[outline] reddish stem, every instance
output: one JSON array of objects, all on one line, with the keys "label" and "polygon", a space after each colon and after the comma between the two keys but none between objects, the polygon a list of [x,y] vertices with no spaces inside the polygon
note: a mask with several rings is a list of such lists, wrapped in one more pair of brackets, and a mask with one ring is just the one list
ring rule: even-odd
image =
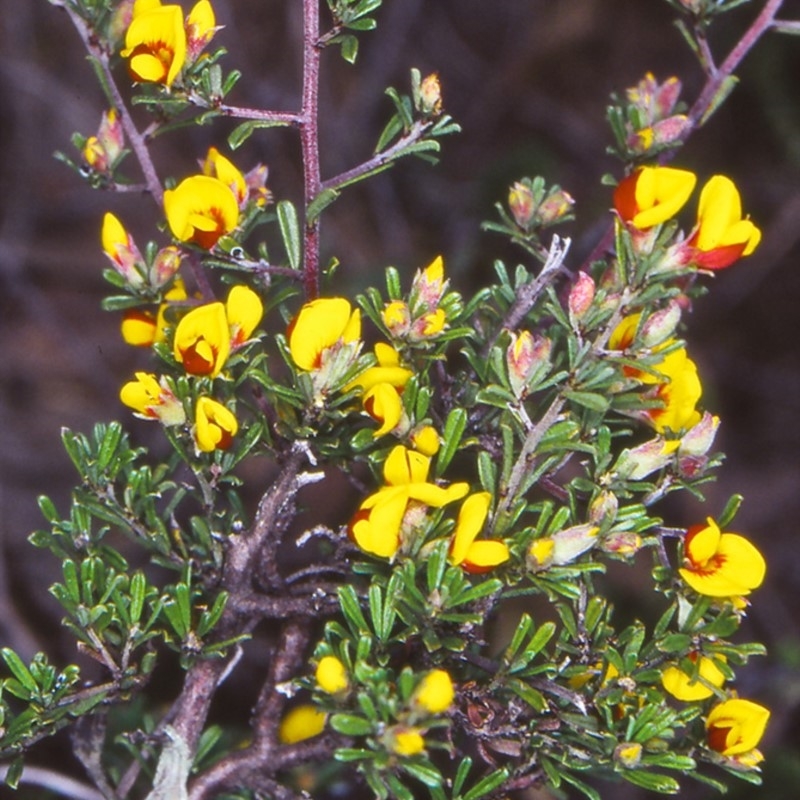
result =
[{"label": "reddish stem", "polygon": [[304,58],[302,105],[300,117],[300,132],[304,177],[304,204],[306,212],[304,231],[304,260],[303,277],[306,297],[309,301],[319,295],[320,224],[318,216],[310,221],[308,217],[308,207],[320,192],[321,184],[319,153],[318,102],[320,53],[319,38],[319,0],[303,0]]}]

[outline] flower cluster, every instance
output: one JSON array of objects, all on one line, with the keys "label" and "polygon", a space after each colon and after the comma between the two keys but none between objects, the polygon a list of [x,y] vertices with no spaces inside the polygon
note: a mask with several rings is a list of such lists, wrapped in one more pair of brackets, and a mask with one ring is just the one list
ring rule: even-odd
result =
[{"label": "flower cluster", "polygon": [[[699,269],[716,270],[726,268],[742,257],[752,254],[761,239],[760,231],[749,218],[743,217],[740,194],[734,183],[727,176],[715,175],[703,187],[699,201],[696,224],[686,239],[677,241],[669,250],[658,270],[666,270],[688,267]],[[690,171],[668,167],[642,167],[633,172],[619,183],[614,194],[614,206],[620,220],[632,233],[635,245],[641,251],[646,251],[653,247],[655,228],[672,219],[686,204],[696,184],[696,175]]]}]

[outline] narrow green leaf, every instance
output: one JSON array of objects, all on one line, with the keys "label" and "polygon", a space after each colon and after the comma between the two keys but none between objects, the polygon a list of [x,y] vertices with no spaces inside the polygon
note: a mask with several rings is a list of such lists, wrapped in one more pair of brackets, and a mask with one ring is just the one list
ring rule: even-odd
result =
[{"label": "narrow green leaf", "polygon": [[441,786],[443,782],[443,778],[440,772],[430,764],[410,761],[403,764],[404,771],[421,782],[426,786],[430,788],[436,788]]},{"label": "narrow green leaf", "polygon": [[287,200],[282,200],[277,204],[276,209],[283,242],[291,268],[296,270],[300,269],[302,247],[300,229],[297,212],[293,204]]},{"label": "narrow green leaf", "polygon": [[344,616],[353,631],[356,635],[365,634],[369,634],[370,630],[365,618],[361,610],[357,594],[351,585],[339,587],[338,594],[340,605]]},{"label": "narrow green leaf", "polygon": [[111,422],[103,431],[97,456],[97,466],[100,471],[105,471],[108,466],[115,455],[123,434],[123,430],[121,426],[118,422]]},{"label": "narrow green leaf", "polygon": [[284,120],[248,120],[235,128],[228,136],[228,144],[232,151],[239,148],[256,130],[275,127],[284,127],[289,126],[291,122]]},{"label": "narrow green leaf", "polygon": [[744,498],[739,494],[734,494],[729,499],[719,517],[717,523],[721,529],[726,528],[732,522],[739,510]]},{"label": "narrow green leaf", "polygon": [[604,412],[608,410],[610,403],[608,399],[603,395],[590,392],[574,391],[564,391],[564,396],[570,401],[594,411],[600,412]]},{"label": "narrow green leaf", "polygon": [[340,191],[335,188],[327,188],[318,193],[306,209],[306,220],[307,224],[314,222],[319,217],[323,210],[332,204],[340,196]]},{"label": "narrow green leaf", "polygon": [[663,794],[677,794],[680,790],[680,786],[677,780],[669,776],[637,770],[626,770],[621,772],[622,777],[629,782],[645,789]]},{"label": "narrow green leaf", "polygon": [[476,800],[492,792],[503,784],[508,779],[508,771],[504,767],[491,773],[476,784],[463,796],[463,800]]},{"label": "narrow green leaf", "polygon": [[136,572],[131,579],[130,586],[130,605],[129,612],[130,622],[132,626],[138,625],[143,609],[147,584],[145,576],[142,572]]},{"label": "narrow green leaf", "polygon": [[334,714],[331,718],[330,723],[332,728],[338,732],[350,736],[365,736],[372,733],[372,724],[367,720],[358,716],[347,714]]},{"label": "narrow green leaf", "polygon": [[468,416],[465,409],[458,407],[451,410],[445,423],[443,434],[443,444],[437,456],[436,469],[436,475],[441,476],[451,461],[458,449],[466,427]]},{"label": "narrow green leaf", "polygon": [[[359,42],[356,36],[350,35],[344,35],[341,40],[341,53],[344,60],[351,64],[354,64],[357,58],[359,46]],[[353,25],[348,25],[348,27],[353,28]]]},{"label": "narrow green leaf", "polygon": [[5,784],[13,790],[17,789],[24,770],[24,760],[22,756],[19,756],[8,766],[5,777]]},{"label": "narrow green leaf", "polygon": [[38,686],[35,680],[27,667],[16,653],[15,651],[7,647],[0,650],[0,653],[9,669],[19,682],[28,692],[33,693],[37,692]]}]

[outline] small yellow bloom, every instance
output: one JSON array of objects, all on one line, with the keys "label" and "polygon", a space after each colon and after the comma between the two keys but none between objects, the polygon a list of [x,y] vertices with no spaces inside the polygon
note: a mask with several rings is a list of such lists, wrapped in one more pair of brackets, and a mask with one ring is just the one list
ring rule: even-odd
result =
[{"label": "small yellow bloom", "polygon": [[238,431],[238,423],[235,416],[227,407],[208,397],[200,397],[197,402],[195,416],[195,426],[194,435],[198,450],[202,452],[211,452],[216,449],[224,450],[230,447],[233,438]]},{"label": "small yellow bloom", "polygon": [[101,241],[103,250],[115,269],[127,282],[132,288],[141,288],[144,284],[145,263],[133,239],[116,216],[108,211],[104,216],[101,234]]},{"label": "small yellow bloom", "polygon": [[96,135],[88,137],[81,152],[89,167],[98,172],[108,173],[122,154],[124,146],[124,134],[119,116],[114,108],[102,114],[100,125]]},{"label": "small yellow bloom", "polygon": [[349,686],[349,681],[346,669],[344,665],[339,659],[334,656],[329,655],[322,658],[317,666],[315,674],[316,681],[320,689],[330,694],[336,694],[346,691]]},{"label": "small yellow bloom", "polygon": [[433,426],[429,425],[423,425],[414,429],[409,436],[409,440],[413,448],[424,455],[432,458],[439,450],[441,443],[439,434]]},{"label": "small yellow bloom", "polygon": [[135,372],[135,381],[130,381],[123,386],[120,392],[120,398],[123,403],[133,409],[140,416],[146,419],[157,419],[167,426],[182,425],[186,419],[183,406],[172,391],[163,377],[158,381],[154,375],[142,372]]},{"label": "small yellow bloom", "polygon": [[150,347],[159,340],[159,331],[156,316],[149,312],[137,309],[131,309],[124,312],[121,327],[121,332],[123,339],[127,344],[138,347]]},{"label": "small yellow bloom", "polygon": [[385,558],[393,558],[401,544],[404,518],[411,499],[430,507],[442,507],[463,497],[470,491],[467,483],[455,483],[445,488],[427,481],[431,458],[398,444],[391,452],[384,463],[384,479],[387,485],[365,499],[351,521],[348,530],[350,536],[363,551]]},{"label": "small yellow bloom", "polygon": [[122,57],[129,59],[129,71],[133,80],[140,82],[160,83],[170,87],[180,73],[186,61],[187,45],[182,9],[179,5],[171,5],[161,6],[160,3],[138,1],[134,7],[133,18],[125,37],[125,46],[121,52]]},{"label": "small yellow bloom", "polygon": [[396,728],[390,731],[390,746],[392,751],[398,755],[405,756],[413,756],[425,751],[425,744],[423,736],[417,728],[402,728]]},{"label": "small yellow bloom", "polygon": [[599,527],[592,524],[582,524],[561,530],[552,536],[535,539],[530,546],[528,553],[528,563],[530,568],[536,572],[552,565],[561,566],[571,563],[581,555],[593,548],[597,542]]},{"label": "small yellow bloom", "polygon": [[230,333],[231,349],[239,348],[247,341],[263,317],[263,304],[258,294],[248,287],[243,285],[235,285],[230,289],[225,306],[225,314]]},{"label": "small yellow bloom", "polygon": [[[663,670],[661,678],[664,689],[677,699],[686,702],[692,702],[707,699],[715,693],[711,687],[719,689],[724,685],[725,676],[716,664],[714,659],[695,653],[691,653],[688,658],[697,664],[697,676],[693,677],[678,666],[672,664]],[[716,656],[721,662],[726,660],[724,656]]]},{"label": "small yellow bloom", "polygon": [[382,313],[382,320],[392,336],[399,338],[403,336],[409,332],[411,322],[410,311],[407,304],[402,301],[394,301],[386,305]]},{"label": "small yellow bloom", "polygon": [[738,190],[730,179],[721,175],[714,175],[703,187],[700,198],[696,231],[687,242],[687,246],[695,248],[690,261],[700,267],[713,270],[725,268],[729,266],[741,257],[749,255],[754,251],[761,239],[761,232],[750,219],[742,217],[741,200]]},{"label": "small yellow bloom", "polygon": [[327,716],[324,712],[309,704],[302,704],[291,709],[281,720],[278,730],[278,739],[283,744],[294,744],[318,736],[324,729]]},{"label": "small yellow bloom", "polygon": [[199,0],[192,8],[186,19],[185,27],[187,39],[187,57],[190,62],[194,62],[200,53],[211,40],[218,29],[213,8],[209,0]]},{"label": "small yellow bloom", "polygon": [[644,167],[635,171],[621,181],[614,192],[614,206],[621,219],[638,230],[645,230],[667,221],[677,214],[688,200],[696,184],[696,175],[689,171],[667,167]]},{"label": "small yellow bloom", "polygon": [[439,714],[444,712],[451,706],[455,693],[451,677],[447,671],[440,669],[431,670],[422,680],[413,695],[413,701],[416,706],[431,714]]},{"label": "small yellow bloom", "polygon": [[770,716],[768,709],[754,702],[745,699],[733,698],[716,705],[710,712],[706,721],[707,740],[710,748],[727,757],[741,757],[754,751],[763,735]]},{"label": "small yellow bloom", "polygon": [[766,571],[765,561],[759,550],[746,539],[737,533],[723,533],[712,519],[708,518],[705,526],[699,525],[688,530],[684,543],[685,566],[678,570],[681,576],[691,588],[703,595],[724,598],[745,596],[762,584]]},{"label": "small yellow bloom", "polygon": [[302,370],[309,371],[319,370],[323,365],[328,353],[344,345],[357,342],[361,334],[361,325],[360,310],[352,309],[349,301],[343,298],[320,298],[304,305],[289,327],[287,334],[291,356],[297,366]]},{"label": "small yellow bloom", "polygon": [[184,316],[179,322],[175,331],[173,346],[173,353],[177,361],[182,364],[188,373],[194,375],[216,377],[221,371],[230,352],[231,341],[229,328],[225,307],[220,301],[197,307]]},{"label": "small yellow bloom", "polygon": [[439,308],[424,315],[423,315],[414,327],[415,333],[417,329],[422,337],[432,337],[440,333],[445,329],[447,322],[446,314],[443,309]]},{"label": "small yellow bloom", "polygon": [[237,227],[239,216],[239,208],[236,195],[222,180],[206,175],[196,175],[185,179],[174,189],[164,192],[164,208],[169,226],[174,236],[182,242],[191,242],[206,250],[211,250],[216,244],[220,237],[233,231]]},{"label": "small yellow bloom", "polygon": [[401,423],[405,416],[403,404],[397,389],[388,383],[379,383],[370,388],[363,396],[363,406],[366,413],[381,425],[373,434],[375,438],[385,435],[395,430]]},{"label": "small yellow bloom", "polygon": [[240,208],[246,203],[249,192],[243,173],[227,158],[220,153],[217,148],[211,147],[202,165],[203,174],[218,179],[232,191],[236,198]]},{"label": "small yellow bloom", "polygon": [[400,356],[395,348],[385,342],[377,342],[374,349],[377,365],[367,369],[356,378],[347,388],[361,387],[362,392],[366,392],[376,385],[382,383],[401,389],[409,381],[413,374],[411,370],[401,366]]},{"label": "small yellow bloom", "polygon": [[614,751],[614,760],[625,768],[630,769],[637,767],[641,761],[642,753],[643,748],[641,744],[636,742],[626,742],[617,746]]},{"label": "small yellow bloom", "polygon": [[503,542],[496,540],[484,540],[474,541],[484,525],[491,501],[491,494],[487,492],[479,492],[466,498],[460,509],[450,549],[450,559],[453,564],[459,565],[469,573],[481,573],[486,572],[508,561],[510,557],[509,549]]}]

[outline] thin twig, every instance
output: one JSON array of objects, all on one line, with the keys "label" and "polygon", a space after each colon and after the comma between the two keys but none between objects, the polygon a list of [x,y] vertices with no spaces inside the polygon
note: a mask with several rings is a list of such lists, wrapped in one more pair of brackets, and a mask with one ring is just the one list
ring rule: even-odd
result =
[{"label": "thin twig", "polygon": [[69,5],[63,6],[80,36],[87,50],[96,60],[101,67],[106,84],[110,92],[124,130],[141,167],[145,180],[147,189],[159,206],[163,203],[163,188],[150,155],[146,139],[138,130],[129,113],[125,102],[114,78],[109,62],[109,54],[99,45],[98,40],[83,20]]}]

